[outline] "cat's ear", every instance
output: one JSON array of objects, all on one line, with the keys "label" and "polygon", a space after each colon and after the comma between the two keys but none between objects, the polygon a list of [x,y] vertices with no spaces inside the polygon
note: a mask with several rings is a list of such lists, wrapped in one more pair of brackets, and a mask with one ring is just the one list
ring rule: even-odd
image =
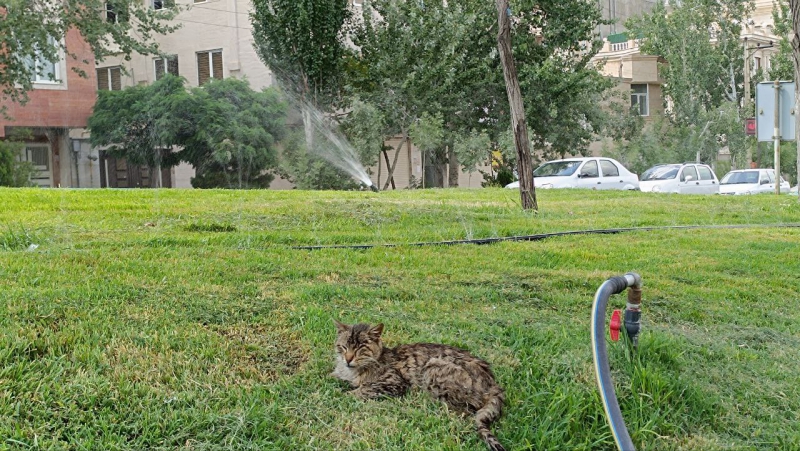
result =
[{"label": "cat's ear", "polygon": [[333,319],[334,324],[336,325],[337,331],[339,333],[347,332],[350,328],[348,325],[342,323],[335,319]]},{"label": "cat's ear", "polygon": [[384,328],[384,324],[380,323],[370,329],[369,332],[370,337],[376,340],[380,338]]}]

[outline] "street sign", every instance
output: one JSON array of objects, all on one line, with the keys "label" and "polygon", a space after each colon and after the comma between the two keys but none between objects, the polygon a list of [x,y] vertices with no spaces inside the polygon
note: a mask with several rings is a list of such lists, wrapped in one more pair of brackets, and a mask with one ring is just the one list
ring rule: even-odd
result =
[{"label": "street sign", "polygon": [[747,136],[755,136],[756,134],[756,119],[754,118],[746,118],[745,121],[745,132]]},{"label": "street sign", "polygon": [[[774,82],[761,82],[756,85],[756,110],[757,140],[761,142],[772,142],[774,138],[775,118],[775,102],[776,98]],[[795,82],[780,82],[779,105],[779,129],[782,141],[791,141],[795,139]]]}]

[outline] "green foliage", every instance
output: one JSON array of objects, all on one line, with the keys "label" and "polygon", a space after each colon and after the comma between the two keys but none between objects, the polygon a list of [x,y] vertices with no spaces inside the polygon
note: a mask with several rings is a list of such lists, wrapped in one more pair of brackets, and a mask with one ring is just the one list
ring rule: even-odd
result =
[{"label": "green foliage", "polygon": [[[400,136],[415,127],[415,145],[421,134],[419,120],[426,114],[441,121],[442,135],[434,134],[435,147],[426,143],[422,146],[434,161],[446,161],[445,148],[452,149],[461,161],[465,157],[473,168],[474,156],[458,154],[467,136],[484,132],[497,143],[509,125],[508,102],[496,42],[497,12],[494,2],[473,0],[456,2],[399,2],[391,0],[365,1],[361,25],[356,29],[353,40],[360,51],[347,66],[350,92],[375,105],[386,117],[385,137]],[[605,115],[597,106],[604,98],[604,91],[612,84],[588,62],[602,44],[593,33],[602,19],[597,5],[580,0],[535,2],[525,0],[512,3],[515,24],[512,33],[512,42],[523,93],[531,139],[538,154],[548,157],[585,152],[588,145],[602,131]]]},{"label": "green foliage", "polygon": [[344,59],[349,52],[344,40],[345,28],[351,16],[348,0],[323,0],[307,1],[285,0],[254,0],[254,9],[251,15],[256,50],[264,63],[275,73],[283,87],[317,108],[327,111],[339,90]]},{"label": "green foliage", "polygon": [[287,107],[274,88],[255,93],[246,81],[233,78],[211,81],[188,92],[183,78],[166,75],[151,85],[131,87],[120,91],[100,91],[93,115],[89,119],[92,145],[105,146],[107,152],[150,167],[170,167],[184,161],[194,166],[198,173],[191,183],[197,188],[267,188],[274,176],[267,172],[277,166],[277,144],[284,137]]},{"label": "green foliage", "polygon": [[663,164],[694,160],[693,148],[683,146],[685,137],[680,134],[679,129],[671,125],[666,118],[658,116],[643,127],[640,133],[630,136],[628,140],[615,141],[613,147],[609,149],[604,149],[603,154],[616,159],[632,172],[640,174],[647,169],[657,164]]},{"label": "green foliage", "polygon": [[[289,132],[286,139],[281,143],[280,162],[277,172],[287,179],[293,182],[298,189],[311,190],[349,190],[356,189],[360,186],[353,178],[321,158],[317,152],[309,151],[307,145],[304,132],[299,130],[294,130]],[[317,136],[313,141],[313,145],[323,146],[328,145],[322,137]]]},{"label": "green foliage", "polygon": [[441,113],[437,112],[432,114],[428,112],[424,112],[410,127],[409,134],[412,140],[419,149],[424,152],[432,152],[442,148],[444,144],[444,122]]},{"label": "green foliage", "polygon": [[[524,0],[511,5],[517,22],[512,30],[512,45],[519,74],[519,80],[524,100],[527,125],[532,133],[533,149],[547,159],[580,154],[585,154],[589,145],[602,130],[605,122],[606,113],[599,106],[606,97],[605,92],[614,85],[614,81],[600,74],[589,60],[602,48],[602,43],[595,31],[598,25],[604,23],[599,4],[580,0],[550,0],[539,2]],[[539,31],[539,35],[529,30]]]},{"label": "green foliage", "polygon": [[25,148],[25,144],[19,140],[24,139],[24,135],[14,135],[6,138],[6,140],[0,140],[0,186],[19,187],[32,186],[31,177],[37,172],[31,162],[21,161],[22,152]]},{"label": "green foliage", "polygon": [[[777,43],[778,49],[777,53],[772,54],[770,61],[769,80],[794,80],[795,76],[791,44],[788,38],[792,29],[791,14],[787,0],[775,0],[772,15],[775,35],[781,37]],[[755,93],[755,89],[751,92]]]},{"label": "green foliage", "polygon": [[168,74],[150,85],[130,87],[120,91],[99,91],[93,114],[89,119],[88,126],[91,132],[91,142],[93,146],[104,146],[109,154],[125,158],[132,163],[157,168],[177,165],[181,160],[172,150],[174,146],[181,145],[186,136],[192,135],[195,126],[190,116],[185,113],[191,110],[190,105],[191,99],[184,86],[185,79]]},{"label": "green foliage", "polygon": [[496,18],[492,3],[473,0],[454,2],[398,2],[390,0],[377,0],[364,3],[362,19],[354,33],[353,40],[360,51],[348,62],[348,92],[375,106],[385,117],[383,135],[386,139],[414,134],[413,141],[425,154],[427,169],[436,166],[437,171],[448,159],[445,149],[450,148],[457,137],[469,133],[473,129],[493,129],[496,125],[498,102],[505,94],[494,35],[490,30]]},{"label": "green foliage", "polygon": [[487,131],[472,130],[470,133],[462,136],[456,137],[453,144],[453,149],[458,156],[460,164],[462,165],[465,172],[471,171],[484,164],[491,159],[492,143]]},{"label": "green foliage", "polygon": [[267,188],[275,176],[265,171],[276,168],[278,161],[277,143],[286,135],[286,123],[287,106],[274,87],[260,92],[253,91],[245,80],[229,78],[221,80],[214,80],[192,90],[191,114],[194,132],[183,141],[184,148],[181,152],[181,158],[196,167],[197,175],[192,181],[192,186],[200,188],[224,187],[247,188]]},{"label": "green foliage", "polygon": [[[158,36],[173,32],[179,26],[168,23],[181,9],[176,7],[153,10],[149,2],[133,0],[68,0],[63,2],[11,0],[3,3],[3,19],[0,23],[0,43],[4,49],[0,53],[0,85],[4,99],[8,98],[16,102],[27,101],[26,93],[32,89],[32,81],[36,73],[45,77],[51,76],[40,66],[36,67],[32,62],[37,55],[47,61],[59,61],[61,52],[66,55],[68,67],[85,76],[82,67],[88,64],[83,55],[77,55],[78,48],[66,48],[64,39],[69,29],[76,29],[89,45],[97,62],[110,55],[122,55],[129,59],[131,54],[159,54]],[[107,2],[119,17],[116,22],[105,20],[105,14]]]},{"label": "green foliage", "polygon": [[372,166],[376,164],[384,143],[385,118],[377,107],[356,97],[351,103],[351,110],[342,123],[342,129],[351,144],[358,154],[359,160],[366,167]]},{"label": "green foliage", "polygon": [[668,8],[663,1],[658,3],[651,12],[640,17],[630,19],[626,25],[631,36],[641,37],[641,51],[646,54],[657,55],[665,59],[666,63],[659,68],[665,82],[662,87],[665,100],[670,99],[670,107],[665,114],[676,127],[682,129],[676,133],[684,136],[683,144],[693,151],[700,161],[713,162],[720,147],[728,146],[736,159],[743,160],[745,140],[742,131],[741,113],[738,106],[743,88],[743,59],[740,41],[741,25],[753,7],[752,2],[735,0],[708,2],[701,0],[689,0]]}]

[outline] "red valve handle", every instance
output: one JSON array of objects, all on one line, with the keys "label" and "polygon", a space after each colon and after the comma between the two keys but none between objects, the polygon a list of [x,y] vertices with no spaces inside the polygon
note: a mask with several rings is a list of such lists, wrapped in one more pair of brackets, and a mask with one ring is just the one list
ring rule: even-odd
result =
[{"label": "red valve handle", "polygon": [[613,311],[609,327],[610,331],[611,340],[615,342],[619,340],[619,335],[621,327],[621,311],[617,309]]}]

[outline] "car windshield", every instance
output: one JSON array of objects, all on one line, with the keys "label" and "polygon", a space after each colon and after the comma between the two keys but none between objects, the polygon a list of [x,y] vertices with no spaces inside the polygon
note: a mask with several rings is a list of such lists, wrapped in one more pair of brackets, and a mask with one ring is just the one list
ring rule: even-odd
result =
[{"label": "car windshield", "polygon": [[641,175],[640,181],[665,180],[672,179],[676,177],[680,168],[680,165],[664,165],[660,166],[656,166],[647,170]]},{"label": "car windshield", "polygon": [[545,163],[537,168],[533,173],[534,177],[559,176],[569,176],[575,173],[575,172],[582,162],[580,161],[555,161],[546,163]]},{"label": "car windshield", "polygon": [[757,184],[759,181],[759,175],[758,171],[744,171],[740,172],[731,172],[726,175],[720,182],[721,185],[739,184]]}]

